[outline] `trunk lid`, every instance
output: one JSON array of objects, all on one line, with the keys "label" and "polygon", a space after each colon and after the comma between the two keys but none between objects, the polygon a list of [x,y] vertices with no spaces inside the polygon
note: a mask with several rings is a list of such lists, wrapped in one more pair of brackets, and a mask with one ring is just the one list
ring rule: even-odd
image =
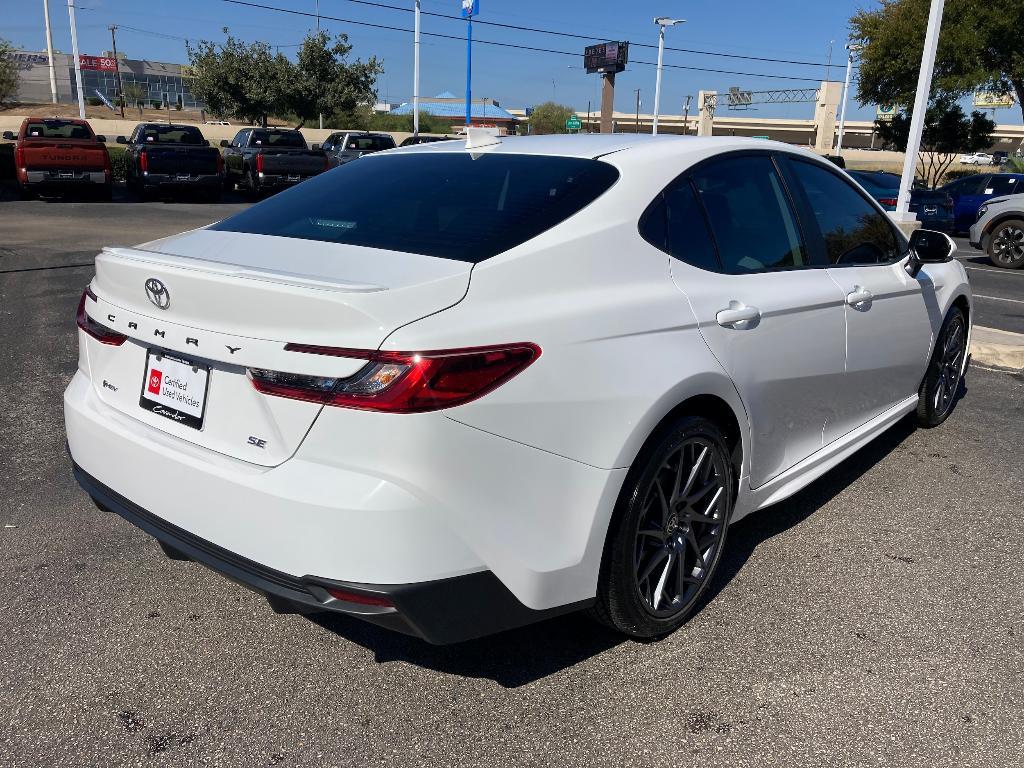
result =
[{"label": "trunk lid", "polygon": [[106,150],[103,144],[90,140],[71,140],[25,139],[21,144],[25,167],[29,170],[46,170],[60,168],[68,169],[103,170],[105,166]]},{"label": "trunk lid", "polygon": [[318,174],[326,168],[325,153],[319,150],[287,149],[263,149],[259,152],[263,158],[263,172],[269,174],[310,176]]},{"label": "trunk lid", "polygon": [[217,162],[218,150],[208,147],[172,146],[150,146],[145,147],[148,169],[150,173],[165,174],[213,175],[217,173]]},{"label": "trunk lid", "polygon": [[[258,394],[247,377],[246,368],[264,368],[283,372],[336,377],[352,376],[365,361],[284,351],[286,342],[375,350],[394,329],[458,303],[467,291],[472,264],[452,260],[336,244],[221,231],[200,230],[131,248],[107,248],[97,258],[92,288],[98,299],[86,301],[86,310],[93,319],[130,337],[122,346],[89,344],[90,370],[96,394],[109,405],[164,432],[253,463],[272,467],[290,458],[320,412],[320,405]],[[150,367],[149,353],[166,355],[210,368],[201,430],[140,406]],[[159,280],[169,299],[162,309],[150,299],[146,286],[148,280]]]}]

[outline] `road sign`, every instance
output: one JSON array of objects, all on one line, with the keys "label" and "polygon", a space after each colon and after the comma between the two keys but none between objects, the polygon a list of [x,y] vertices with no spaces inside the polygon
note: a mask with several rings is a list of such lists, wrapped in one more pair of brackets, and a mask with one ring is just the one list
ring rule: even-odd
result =
[{"label": "road sign", "polygon": [[572,115],[566,120],[565,125],[566,129],[572,131],[579,131],[582,127],[582,123],[576,114]]},{"label": "road sign", "polygon": [[462,18],[469,18],[480,14],[480,0],[461,0],[462,9],[461,14]]},{"label": "road sign", "polygon": [[1014,95],[1010,92],[1003,93],[996,91],[975,91],[973,98],[973,106],[978,108],[989,109],[1012,107],[1014,103]]},{"label": "road sign", "polygon": [[895,105],[878,105],[876,109],[876,120],[886,122],[892,121],[895,115],[896,110]]}]

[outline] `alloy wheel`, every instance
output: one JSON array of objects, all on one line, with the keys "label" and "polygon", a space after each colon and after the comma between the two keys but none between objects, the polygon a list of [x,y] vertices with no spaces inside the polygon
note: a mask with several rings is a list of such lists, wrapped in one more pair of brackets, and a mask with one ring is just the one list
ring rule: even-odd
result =
[{"label": "alloy wheel", "polygon": [[1016,264],[1024,260],[1024,229],[1014,224],[1009,224],[998,232],[993,240],[993,256],[996,261],[1005,265]]},{"label": "alloy wheel", "polygon": [[966,352],[966,326],[962,314],[957,314],[950,322],[940,342],[941,346],[936,362],[938,371],[932,405],[936,414],[944,416],[952,406],[962,378],[964,356]]},{"label": "alloy wheel", "polygon": [[724,484],[728,476],[722,455],[708,439],[696,436],[687,440],[668,456],[654,475],[645,493],[637,526],[633,560],[636,588],[646,611],[656,617],[671,617],[686,608],[700,590],[718,556],[723,537],[728,494]]}]

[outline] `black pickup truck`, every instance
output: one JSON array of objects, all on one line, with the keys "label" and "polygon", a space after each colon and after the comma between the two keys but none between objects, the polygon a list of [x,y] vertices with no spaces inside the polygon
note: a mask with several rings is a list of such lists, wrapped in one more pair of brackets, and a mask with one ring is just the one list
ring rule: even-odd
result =
[{"label": "black pickup truck", "polygon": [[229,187],[236,186],[254,196],[293,185],[329,169],[327,156],[322,149],[309,149],[303,136],[298,130],[275,128],[247,128],[239,131],[231,141],[222,141],[226,174],[225,185]]},{"label": "black pickup truck", "polygon": [[153,123],[140,123],[133,131],[130,137],[118,136],[117,143],[126,145],[127,159],[126,179],[128,187],[142,198],[158,192],[187,189],[200,192],[209,200],[219,200],[223,181],[223,160],[218,149],[211,147],[198,128],[188,125],[173,125]]}]

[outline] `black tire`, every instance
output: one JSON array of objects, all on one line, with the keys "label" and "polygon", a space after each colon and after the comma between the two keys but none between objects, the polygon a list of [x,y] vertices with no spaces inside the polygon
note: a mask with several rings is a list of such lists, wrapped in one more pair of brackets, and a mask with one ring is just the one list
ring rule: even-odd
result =
[{"label": "black tire", "polygon": [[94,193],[95,199],[102,202],[110,202],[113,198],[113,184],[104,184],[96,189]]},{"label": "black tire", "polygon": [[23,185],[19,185],[18,192],[20,200],[30,200],[35,199],[36,195],[28,186]]},{"label": "black tire", "polygon": [[734,503],[733,469],[725,437],[715,423],[697,416],[682,416],[642,451],[621,490],[606,542],[595,605],[590,612],[597,620],[629,636],[647,639],[667,635],[682,625],[710,582],[721,556]]},{"label": "black tire", "polygon": [[1024,267],[1024,221],[1017,219],[1012,219],[1000,223],[992,232],[988,238],[987,251],[990,261],[994,266],[1011,269],[1019,269]]},{"label": "black tire", "polygon": [[966,316],[959,307],[954,306],[948,313],[941,328],[924,378],[920,386],[916,417],[917,425],[927,428],[936,427],[946,420],[955,407],[962,384],[965,367],[967,332]]}]

